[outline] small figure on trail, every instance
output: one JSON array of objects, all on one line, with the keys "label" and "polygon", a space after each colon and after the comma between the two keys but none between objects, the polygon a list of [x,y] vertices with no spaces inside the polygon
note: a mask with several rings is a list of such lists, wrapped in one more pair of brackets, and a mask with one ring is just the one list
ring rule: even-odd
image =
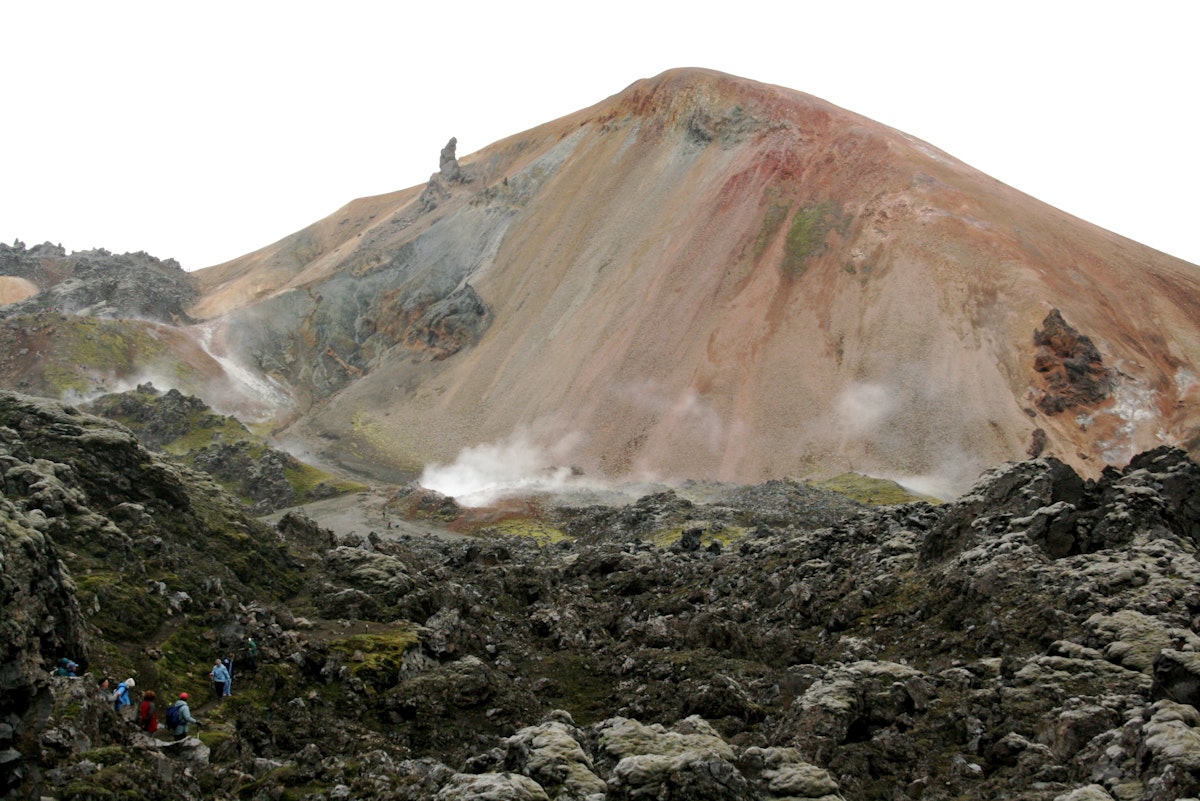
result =
[{"label": "small figure on trail", "polygon": [[156,695],[153,690],[148,690],[143,694],[143,699],[140,705],[138,715],[138,720],[140,728],[148,733],[153,734],[158,730],[158,721],[156,711]]},{"label": "small figure on trail", "polygon": [[136,684],[132,677],[119,684],[112,694],[112,698],[114,705],[114,711],[120,716],[128,720],[132,719],[133,713],[133,707],[130,692]]},{"label": "small figure on trail", "polygon": [[165,722],[171,728],[175,741],[180,741],[187,737],[189,730],[189,724],[202,725],[200,721],[192,717],[188,703],[188,693],[181,692],[178,700],[167,709],[165,716]]},{"label": "small figure on trail", "polygon": [[78,678],[78,664],[66,657],[62,657],[54,671],[55,676],[74,678]]},{"label": "small figure on trail", "polygon": [[212,682],[212,686],[215,700],[219,700],[229,694],[229,685],[231,681],[231,677],[229,672],[225,665],[218,658],[210,672],[210,678]]},{"label": "small figure on trail", "polygon": [[229,679],[226,685],[225,694],[227,696],[231,695],[231,691],[233,674],[233,658],[232,654],[228,654],[220,660],[226,669],[229,675]]},{"label": "small figure on trail", "polygon": [[247,637],[244,651],[245,651],[246,670],[253,672],[257,670],[257,664],[259,653],[258,643],[251,637]]}]

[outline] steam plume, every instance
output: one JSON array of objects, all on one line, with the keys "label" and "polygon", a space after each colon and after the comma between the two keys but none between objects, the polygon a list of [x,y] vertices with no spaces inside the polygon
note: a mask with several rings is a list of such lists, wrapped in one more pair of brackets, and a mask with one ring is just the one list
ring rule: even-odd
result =
[{"label": "steam plume", "polygon": [[549,446],[542,446],[534,442],[528,432],[519,430],[500,442],[482,444],[464,449],[451,465],[427,465],[418,482],[423,486],[454,498],[463,506],[485,506],[507,496],[540,492],[550,492],[564,489],[575,474],[573,468],[561,466],[561,459],[579,439],[575,436],[566,436]]}]

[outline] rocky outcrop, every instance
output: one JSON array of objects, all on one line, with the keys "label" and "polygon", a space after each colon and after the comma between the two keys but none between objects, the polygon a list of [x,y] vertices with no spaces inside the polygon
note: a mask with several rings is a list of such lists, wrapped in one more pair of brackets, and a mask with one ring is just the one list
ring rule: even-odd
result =
[{"label": "rocky outcrop", "polygon": [[30,314],[47,309],[106,318],[132,318],[178,323],[190,320],[185,311],[199,296],[179,263],[172,259],[160,260],[143,252],[119,255],[100,249],[67,254],[61,247],[45,244],[29,249],[18,243],[12,246],[0,244],[0,276],[14,276],[32,282],[39,290],[37,295],[21,302],[0,306],[0,318]]},{"label": "rocky outcrop", "polygon": [[444,359],[478,340],[491,322],[491,312],[473,288],[467,285],[442,298],[409,299],[403,317],[408,322],[396,332],[402,345],[414,353],[423,355],[436,361]]},{"label": "rocky outcrop", "polygon": [[236,418],[215,413],[199,398],[171,389],[162,394],[148,382],[129,392],[104,395],[82,406],[88,411],[115,420],[131,428],[147,446],[168,452],[177,461],[207,473],[240,498],[248,501],[256,513],[265,514],[301,503],[332,496],[359,486],[350,482],[338,482],[323,472],[304,464],[288,453],[269,446]]},{"label": "rocky outcrop", "polygon": [[449,198],[454,185],[470,181],[469,177],[463,170],[456,157],[457,138],[452,137],[441,151],[439,159],[439,171],[431,175],[425,188],[418,199],[418,206],[420,213],[428,213]]},{"label": "rocky outcrop", "polygon": [[[125,427],[53,402],[0,391],[0,618],[5,632],[0,648],[0,756],[12,769],[5,772],[6,789],[16,798],[56,776],[66,780],[98,767],[52,772],[60,761],[108,744],[128,745],[129,733],[121,728],[97,683],[102,675],[157,677],[163,651],[140,652],[135,644],[153,637],[163,623],[182,618],[194,599],[204,598],[229,605],[258,594],[265,598],[298,582],[281,571],[295,566],[271,532],[207,480],[153,457]],[[52,681],[49,672],[63,656],[79,663],[87,676]]]},{"label": "rocky outcrop", "polygon": [[[617,510],[565,506],[544,513],[568,534],[551,542],[486,533],[462,540],[381,532],[337,536],[298,514],[287,516],[272,535],[242,517],[220,518],[189,474],[160,464],[116,425],[28,399],[0,396],[6,434],[5,497],[19,526],[43,533],[36,565],[49,572],[35,594],[56,623],[29,625],[10,669],[46,698],[14,726],[7,746],[30,767],[21,786],[48,794],[104,794],[170,771],[176,799],[231,794],[260,798],[319,793],[331,798],[746,799],[1131,798],[1180,799],[1200,793],[1199,633],[1200,606],[1197,516],[1200,469],[1179,450],[1160,448],[1088,482],[1051,458],[1011,464],[990,471],[957,503],[866,507],[785,482],[711,493],[706,501],[664,491]],[[187,633],[191,656],[237,649],[249,633],[262,645],[257,672],[235,672],[236,702],[207,710],[204,747],[173,751],[123,728],[105,705],[85,701],[97,692],[93,680],[49,679],[50,643],[83,648],[94,668],[107,648],[145,655],[112,669],[138,671],[139,686],[197,687],[174,631]],[[90,635],[62,626],[60,615],[97,627]],[[39,603],[7,589],[9,604]],[[177,497],[168,514],[157,498]]]},{"label": "rocky outcrop", "polygon": [[1033,343],[1035,347],[1033,366],[1043,385],[1043,391],[1036,401],[1037,407],[1047,414],[1054,415],[1076,406],[1092,407],[1108,397],[1113,385],[1113,377],[1110,370],[1104,366],[1101,354],[1088,336],[1082,334],[1066,322],[1058,309],[1052,309],[1043,320],[1042,328],[1034,331]]},{"label": "rocky outcrop", "polygon": [[182,437],[195,434],[198,429],[218,429],[229,423],[230,419],[211,414],[211,408],[199,398],[184,394],[173,388],[161,393],[150,382],[137,386],[132,392],[112,393],[98,398],[83,406],[86,411],[120,422],[134,430],[141,442],[148,447],[160,450]]},{"label": "rocky outcrop", "polygon": [[447,144],[442,150],[440,154],[438,175],[443,179],[449,182],[453,182],[459,180],[462,174],[460,165],[456,157],[456,151],[457,141],[456,137],[451,137]]},{"label": "rocky outcrop", "polygon": [[[47,530],[48,518],[41,509],[31,509],[28,514],[10,500],[7,488],[0,496],[0,608],[3,612],[0,633],[0,795],[6,797],[22,785],[38,780],[38,761],[28,758],[38,750],[38,723],[46,717],[54,697],[46,666],[67,655],[81,660],[90,650],[82,613],[77,602],[76,589]],[[10,451],[19,444],[11,429],[0,427],[0,471],[7,473],[21,460]],[[47,496],[49,486],[34,491]]]}]

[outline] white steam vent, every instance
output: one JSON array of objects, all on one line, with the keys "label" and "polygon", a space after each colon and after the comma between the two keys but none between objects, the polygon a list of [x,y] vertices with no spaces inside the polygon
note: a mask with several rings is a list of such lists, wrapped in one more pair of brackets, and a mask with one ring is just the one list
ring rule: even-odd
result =
[{"label": "white steam vent", "polygon": [[427,466],[418,481],[422,486],[453,498],[461,505],[474,507],[490,505],[505,497],[560,491],[567,487],[576,473],[569,467],[556,466],[556,454],[564,454],[576,438],[563,438],[549,448],[536,445],[525,432],[516,432],[505,440],[468,447],[461,452],[452,464]]}]

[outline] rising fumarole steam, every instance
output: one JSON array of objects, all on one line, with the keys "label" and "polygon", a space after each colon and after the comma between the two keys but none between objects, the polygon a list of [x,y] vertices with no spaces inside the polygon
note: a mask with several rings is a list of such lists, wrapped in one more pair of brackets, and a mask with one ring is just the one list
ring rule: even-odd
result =
[{"label": "rising fumarole steam", "polygon": [[577,438],[571,437],[562,438],[551,447],[543,447],[533,442],[525,432],[517,432],[501,442],[482,444],[464,449],[452,464],[427,466],[418,481],[422,486],[453,498],[463,506],[485,506],[512,495],[559,491],[567,487],[575,473],[570,467],[557,466],[555,455],[565,453]]}]

